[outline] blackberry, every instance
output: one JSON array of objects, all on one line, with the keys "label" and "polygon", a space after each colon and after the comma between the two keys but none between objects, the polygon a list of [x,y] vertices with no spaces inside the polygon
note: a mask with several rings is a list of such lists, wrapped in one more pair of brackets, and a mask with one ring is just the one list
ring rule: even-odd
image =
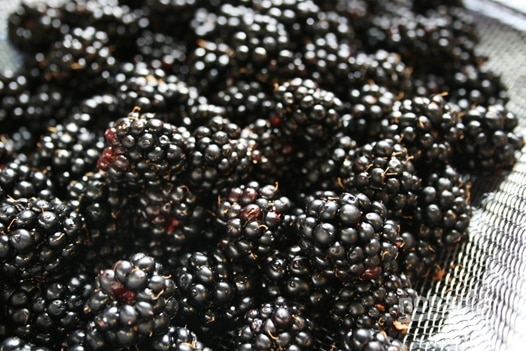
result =
[{"label": "blackberry", "polygon": [[182,78],[186,67],[186,60],[188,55],[186,43],[176,39],[176,37],[166,34],[149,30],[145,30],[136,40],[136,53],[133,58],[133,62],[139,63],[140,62],[149,63],[152,67],[161,69],[168,74],[173,74]]},{"label": "blackberry", "polygon": [[[303,46],[305,41],[313,37],[317,31],[312,26],[318,22],[317,17],[326,15],[320,9],[316,2],[309,0],[300,0],[282,1],[273,0],[269,1],[255,1],[252,6],[256,11],[273,17],[283,24],[289,38],[287,45],[288,50],[299,51]],[[320,24],[316,29],[321,31]]]},{"label": "blackberry", "polygon": [[468,235],[468,228],[472,212],[472,208],[470,204],[470,196],[471,183],[454,168],[450,166],[445,166],[443,170],[430,173],[425,179],[421,193],[419,195],[419,207],[416,209],[414,218],[416,223],[421,223],[418,231],[419,237],[428,240],[439,245],[443,245],[447,246],[456,245],[466,240]]},{"label": "blackberry", "polygon": [[35,137],[25,126],[21,126],[15,131],[11,133],[5,133],[7,134],[0,133],[0,168],[4,168],[9,163],[13,161],[17,158],[22,159],[27,159],[27,153],[30,153],[35,144],[36,144]]},{"label": "blackberry", "polygon": [[402,7],[396,8],[396,4],[388,4],[389,10],[383,9],[368,23],[368,27],[364,29],[364,35],[368,40],[363,42],[368,51],[383,49],[400,54],[403,61],[409,66],[413,68],[413,74],[418,76],[423,73],[432,73],[449,78],[459,69],[461,65],[475,62],[478,56],[474,49],[478,41],[474,25],[474,20],[463,8],[453,8],[441,7],[429,11],[424,15],[415,13],[408,7]]},{"label": "blackberry", "polygon": [[64,21],[70,28],[79,27],[83,29],[93,27],[106,34],[111,44],[115,58],[122,61],[130,61],[135,50],[135,43],[138,37],[149,24],[147,17],[148,9],[134,8],[126,4],[122,4],[115,0],[77,0],[79,1],[66,2],[60,7],[63,14]]},{"label": "blackberry", "polygon": [[257,11],[248,6],[228,4],[222,4],[215,13],[201,14],[197,18],[201,23],[195,27],[195,31],[201,40],[218,44],[225,44],[231,49],[229,66],[226,72],[229,79],[256,80],[268,86],[272,86],[275,76],[266,74],[266,70],[270,63],[277,58],[280,51],[288,46],[290,42],[287,33],[283,24],[271,15],[267,15],[264,11]]},{"label": "blackberry", "polygon": [[117,119],[105,132],[106,147],[99,158],[97,165],[111,180],[122,183],[124,187],[136,188],[151,182],[155,182],[159,180],[172,180],[184,171],[189,165],[194,144],[194,138],[185,127],[176,127],[157,118],[151,113],[141,113],[136,109],[124,117]]},{"label": "blackberry", "polygon": [[302,310],[314,320],[319,320],[319,318],[323,318],[330,304],[337,282],[322,270],[317,270],[311,262],[307,252],[301,247],[295,244],[289,247],[276,249],[271,252],[266,259],[260,266],[262,281],[263,296],[269,299],[281,296],[302,305]]},{"label": "blackberry", "polygon": [[340,66],[341,72],[349,81],[345,84],[355,89],[363,87],[370,81],[379,86],[386,88],[396,96],[402,93],[407,93],[412,91],[412,74],[411,69],[396,52],[387,51],[383,49],[379,49],[372,53],[360,52],[350,56],[347,61]]},{"label": "blackberry", "polygon": [[345,131],[350,135],[361,145],[375,141],[381,138],[383,125],[386,118],[392,110],[397,97],[395,96],[394,92],[383,86],[378,85],[371,80],[362,86],[355,88],[351,88],[346,91],[347,95],[344,101],[349,101],[345,108],[349,112],[345,115],[344,122]]},{"label": "blackberry", "polygon": [[198,332],[211,336],[211,331],[216,333],[225,331],[233,327],[249,308],[253,308],[256,303],[255,289],[256,287],[254,271],[248,268],[232,264],[226,255],[216,248],[205,250],[199,250],[182,253],[177,261],[176,267],[172,271],[172,275],[177,287],[176,295],[180,305],[180,314],[181,322],[191,326]]},{"label": "blackberry", "polygon": [[[18,89],[15,87],[27,78],[17,79],[7,85],[12,88],[7,89],[1,97],[2,105],[0,109],[0,122],[5,132],[17,132],[20,128],[24,128],[30,131],[33,135],[34,140],[38,139],[40,135],[46,131],[48,127],[53,126],[65,120],[75,104],[73,95],[76,94],[74,90],[66,90],[52,83],[43,83],[39,84],[35,87],[27,87],[20,91],[14,92],[10,89]],[[23,75],[19,75],[16,77],[23,77]]]},{"label": "blackberry", "polygon": [[[289,175],[295,172],[297,162],[293,162],[301,152],[304,145],[293,138],[287,135],[273,124],[273,119],[267,119],[259,118],[242,129],[241,133],[241,137],[247,140],[253,147],[251,155],[253,164],[253,171],[250,175],[250,178],[262,184],[272,184],[277,181],[281,186],[279,187],[283,190],[289,189]],[[276,123],[280,123],[278,119]]]},{"label": "blackberry", "polygon": [[230,72],[232,64],[232,56],[234,53],[234,49],[222,42],[217,43],[213,41],[202,40],[198,40],[196,48],[188,54],[188,72],[185,78],[188,84],[197,88],[200,94],[205,97],[209,97],[215,92],[224,88],[224,83],[227,79],[228,72]]},{"label": "blackberry", "polygon": [[120,208],[127,206],[127,199],[122,191],[108,180],[102,172],[95,172],[85,175],[77,180],[72,180],[68,185],[65,200],[70,206],[76,208],[85,220],[88,231],[89,244],[95,242],[102,238],[105,240],[109,237],[116,235],[118,226],[122,226]]},{"label": "blackberry", "polygon": [[260,184],[254,181],[246,184],[233,187],[219,196],[215,213],[216,222],[220,232],[218,242],[219,247],[232,259],[239,261],[258,262],[262,261],[276,248],[284,247],[292,238],[291,227],[294,215],[292,214],[293,204],[289,198],[280,194],[277,184],[272,185]]},{"label": "blackberry", "polygon": [[487,107],[481,106],[473,107],[462,116],[458,128],[463,129],[463,137],[457,145],[455,152],[454,165],[458,167],[461,171],[472,172],[476,172],[482,174],[500,173],[508,170],[516,163],[516,153],[521,150],[524,145],[524,136],[514,131],[518,124],[518,118],[501,105],[491,105]]},{"label": "blackberry", "polygon": [[277,297],[271,301],[263,303],[257,308],[250,309],[245,315],[240,327],[236,329],[236,333],[234,337],[235,349],[240,351],[253,350],[279,350],[283,349],[296,350],[304,350],[311,349],[314,343],[314,339],[312,333],[313,327],[312,323],[308,318],[304,317],[300,308],[293,303],[282,297]]},{"label": "blackberry", "polygon": [[56,182],[47,175],[44,169],[33,167],[21,155],[0,168],[0,195],[5,198],[10,196],[16,199],[23,198],[39,197],[45,199],[50,199],[56,196],[58,192]]},{"label": "blackberry", "polygon": [[407,333],[411,320],[412,307],[417,297],[416,291],[411,286],[411,282],[405,274],[387,273],[373,279],[364,280],[350,284],[345,284],[333,293],[329,310],[330,319],[338,325],[338,330],[343,331],[343,338],[347,331],[358,329],[371,329],[384,332],[390,337],[401,339]]},{"label": "blackberry", "polygon": [[11,336],[2,340],[0,344],[0,350],[5,351],[50,351],[50,349],[42,346],[38,346],[23,339],[15,336]]},{"label": "blackberry", "polygon": [[93,291],[84,307],[84,311],[89,319],[95,323],[86,323],[86,342],[91,345],[97,345],[102,346],[93,349],[99,349],[115,347],[119,348],[134,347],[140,348],[148,344],[157,337],[168,331],[172,320],[178,312],[178,302],[175,297],[175,282],[169,278],[163,267],[152,258],[141,253],[135,253],[130,256],[128,260],[118,260],[112,268],[102,270],[96,278],[97,287]]},{"label": "blackberry", "polygon": [[[324,38],[320,43],[316,42],[306,45],[304,59],[310,71],[314,72],[315,76],[309,75],[317,81],[321,88],[334,92],[336,96],[346,103],[350,101],[353,105],[356,102],[362,103],[365,101],[356,101],[359,97],[356,93],[361,89],[366,90],[371,93],[367,86],[375,87],[375,91],[379,87],[393,95],[392,99],[403,94],[410,94],[413,90],[412,73],[410,67],[403,62],[399,54],[381,49],[369,53],[361,50],[356,51],[349,47],[337,45],[338,43]],[[331,50],[325,46],[335,45]]]},{"label": "blackberry", "polygon": [[132,201],[127,193],[109,180],[100,171],[83,176],[80,180],[73,180],[68,186],[66,198],[67,203],[78,210],[85,220],[87,232],[86,242],[78,257],[78,261],[84,270],[96,276],[101,270],[113,265],[117,258],[126,259],[130,253],[135,252],[135,239],[141,236],[134,232],[132,225],[132,217],[129,210]]},{"label": "blackberry", "polygon": [[502,80],[500,75],[488,68],[485,59],[481,58],[481,62],[470,63],[464,65],[456,71],[452,78],[448,80],[449,99],[455,102],[465,108],[470,108],[475,105],[505,105],[509,100],[509,95],[506,87]]},{"label": "blackberry", "polygon": [[418,195],[418,205],[410,216],[400,222],[402,234],[399,260],[401,268],[415,281],[434,273],[440,254],[449,248],[457,247],[468,239],[469,233],[468,229],[472,212],[472,208],[470,196],[471,183],[452,166],[448,165],[434,171],[430,171],[423,181],[421,191]]},{"label": "blackberry", "polygon": [[402,215],[415,206],[417,195],[421,187],[421,179],[416,171],[411,156],[404,145],[392,139],[381,139],[356,148],[349,153],[347,158],[343,163],[340,173],[341,177],[341,184],[346,191],[361,191],[373,201],[381,201],[387,208],[389,212],[389,217]]},{"label": "blackberry", "polygon": [[423,0],[419,1],[417,0],[413,0],[411,5],[413,10],[417,13],[425,13],[430,10],[435,9],[438,7],[443,6],[450,8],[464,8],[463,0],[449,0],[445,1],[429,0]]},{"label": "blackberry", "polygon": [[341,191],[340,170],[346,160],[347,155],[357,148],[357,141],[343,133],[338,133],[329,140],[324,148],[321,148],[317,145],[303,147],[303,153],[297,153],[295,159],[296,163],[292,164],[296,171],[292,174],[297,174],[303,182],[287,184],[287,189],[290,189],[291,194],[307,193],[318,190]]},{"label": "blackberry", "polygon": [[114,117],[119,114],[118,110],[119,104],[117,97],[113,94],[107,93],[108,94],[95,95],[82,100],[71,110],[69,115],[65,119],[63,124],[75,123],[80,128],[88,128],[93,132],[97,133],[99,132],[103,133],[107,128],[110,123],[114,121]]},{"label": "blackberry", "polygon": [[206,202],[187,186],[182,184],[164,183],[150,185],[147,191],[138,195],[125,206],[130,209],[128,212],[132,219],[132,228],[152,240],[157,240],[170,247],[182,249],[184,247],[194,246],[195,244],[204,245],[202,241],[204,237],[203,233],[205,226],[210,225],[210,216],[207,210]]},{"label": "blackberry", "polygon": [[152,342],[151,346],[152,350],[159,351],[166,351],[170,350],[177,351],[211,351],[211,348],[207,347],[196,334],[185,326],[172,326],[166,334],[158,337]]},{"label": "blackberry", "polygon": [[[20,121],[25,119],[24,115],[31,96],[32,85],[28,76],[9,71],[0,73],[0,124],[2,127],[3,133],[10,133],[21,127],[20,125]],[[22,126],[28,128],[31,130],[31,126],[26,126]]]},{"label": "blackberry", "polygon": [[8,27],[8,37],[10,42],[25,53],[34,54],[45,51],[56,41],[60,39],[69,28],[62,21],[60,7],[51,2],[42,2],[22,1],[16,9],[8,17],[7,23]]},{"label": "blackberry", "polygon": [[253,146],[249,141],[241,136],[241,128],[230,120],[221,116],[214,116],[205,124],[197,127],[191,134],[195,141],[195,147],[189,153],[187,170],[182,177],[191,189],[200,192],[204,191],[215,193],[220,189],[239,183],[248,177],[252,170],[252,158],[251,154]]},{"label": "blackberry", "polygon": [[156,118],[178,126],[185,126],[189,128],[193,126],[194,121],[190,119],[190,111],[193,106],[204,102],[196,88],[188,85],[174,75],[167,73],[159,68],[153,68],[150,63],[139,62],[134,64],[130,63],[123,63],[119,68],[120,72],[116,74],[113,83],[118,106],[118,111],[121,115],[125,115],[130,111],[136,108],[155,114]]},{"label": "blackberry", "polygon": [[106,86],[106,79],[113,74],[112,71],[115,70],[116,60],[113,56],[111,47],[107,33],[99,30],[95,27],[77,28],[71,30],[61,38],[62,40],[54,42],[48,53],[42,54],[38,54],[34,57],[40,71],[39,77],[45,82],[55,84],[61,87],[66,91],[73,87],[75,92],[81,96],[85,96],[89,93],[92,94]]},{"label": "blackberry", "polygon": [[102,134],[96,134],[85,128],[80,128],[74,123],[60,124],[54,127],[50,127],[47,133],[42,136],[37,144],[36,149],[33,153],[29,155],[28,164],[45,172],[48,177],[54,180],[60,194],[63,194],[66,188],[71,181],[80,179],[85,173],[96,171],[96,167],[97,161],[104,147],[104,140]]},{"label": "blackberry", "polygon": [[300,245],[307,251],[309,259],[315,269],[325,271],[329,277],[333,277],[343,282],[351,282],[361,279],[370,279],[378,276],[383,272],[391,272],[397,253],[396,245],[397,233],[384,225],[387,212],[386,206],[382,202],[370,200],[365,194],[342,192],[320,191],[306,197],[306,203],[304,213],[298,215],[296,221],[297,232],[300,237]]},{"label": "blackberry", "polygon": [[4,279],[17,281],[21,279],[26,279],[39,277],[50,278],[58,276],[67,272],[66,268],[78,255],[86,239],[86,232],[84,220],[81,215],[65,203],[57,198],[46,200],[34,197],[28,198],[17,198],[7,197],[0,202],[0,255],[1,264],[0,273]]},{"label": "blackberry", "polygon": [[287,134],[291,135],[297,138],[302,138],[310,142],[317,142],[326,140],[342,126],[341,114],[343,109],[343,103],[332,92],[320,89],[315,81],[308,79],[295,78],[276,87],[274,91],[274,97],[276,101],[276,125]]},{"label": "blackberry", "polygon": [[397,243],[399,254],[397,260],[400,271],[404,272],[414,284],[421,282],[425,279],[433,275],[442,268],[438,265],[438,260],[441,250],[435,244],[428,240],[419,238],[417,231],[412,229],[414,227],[403,220],[401,221],[390,221],[389,225],[394,228],[399,232],[399,239]]},{"label": "blackberry", "polygon": [[267,119],[272,116],[274,109],[274,103],[270,96],[263,85],[256,81],[235,81],[232,85],[228,85],[225,89],[218,91],[216,95],[211,97],[210,101],[215,104],[225,108],[225,113],[231,121],[237,124],[242,128],[254,122],[258,119]]},{"label": "blackberry", "polygon": [[[353,50],[348,43],[342,42],[336,33],[330,32],[323,35],[317,35],[306,42],[300,56],[306,67],[307,77],[317,82],[321,89],[333,91],[339,97],[341,97],[341,91],[345,90],[341,81],[341,76],[338,77],[340,66],[352,56]],[[342,27],[345,27],[346,18],[341,16],[340,20],[343,20]]]},{"label": "blackberry", "polygon": [[188,30],[193,28],[193,22],[197,11],[203,10],[216,12],[220,3],[215,1],[191,0],[174,1],[152,0],[143,1],[143,7],[146,6],[148,10],[147,17],[149,21],[149,25],[155,32],[162,33],[178,38],[185,37],[185,42],[190,45],[194,43],[196,38],[194,35],[195,30]]},{"label": "blackberry", "polygon": [[9,321],[10,335],[16,336],[34,344],[48,347],[52,349],[59,347],[66,335],[83,324],[83,307],[93,288],[87,275],[81,273],[69,276],[54,282],[38,282],[31,280],[25,280],[2,292],[2,301],[4,317]]},{"label": "blackberry", "polygon": [[400,341],[389,336],[384,332],[366,328],[358,328],[349,331],[340,342],[342,345],[338,346],[338,350],[347,351],[407,351],[407,347]]},{"label": "blackberry", "polygon": [[447,103],[442,95],[435,95],[428,98],[418,96],[411,99],[404,99],[395,103],[384,127],[384,135],[388,137],[399,137],[399,141],[406,147],[413,162],[417,168],[433,167],[438,164],[442,165],[450,163],[453,158],[453,152],[462,137],[462,128],[457,127],[460,119],[454,107]]}]

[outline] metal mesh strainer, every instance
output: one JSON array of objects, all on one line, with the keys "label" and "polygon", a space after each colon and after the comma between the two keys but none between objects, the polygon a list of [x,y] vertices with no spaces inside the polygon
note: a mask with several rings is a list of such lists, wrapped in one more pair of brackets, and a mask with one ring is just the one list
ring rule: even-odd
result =
[{"label": "metal mesh strainer", "polygon": [[[445,254],[442,260],[446,275],[439,281],[425,281],[419,286],[420,298],[416,301],[410,301],[414,308],[412,324],[404,341],[412,351],[434,350],[462,351],[467,350],[523,350],[526,346],[526,333],[523,329],[526,325],[526,152],[511,172],[503,178],[476,179],[473,195],[477,198],[478,207],[474,214],[470,229],[470,240],[455,251]],[[468,0],[464,2],[475,17],[481,41],[479,45],[481,52],[489,57],[488,65],[492,70],[501,74],[504,82],[508,87],[511,100],[507,107],[520,118],[520,127],[526,135],[526,15],[508,9],[487,0]],[[16,67],[21,57],[13,51],[6,40],[6,20],[8,13],[16,7],[19,2],[0,0],[0,58],[1,68]]]},{"label": "metal mesh strainer", "polygon": [[[501,179],[476,179],[473,195],[481,198],[470,225],[470,240],[456,251],[447,254],[442,259],[446,273],[443,279],[435,282],[424,282],[420,288],[421,296],[414,306],[413,321],[406,339],[410,350],[523,350],[526,344],[526,334],[523,329],[526,325],[526,155],[522,155],[512,172]],[[520,30],[526,27],[526,15],[514,12],[488,1],[466,1],[466,5],[475,17],[481,41],[479,45],[481,52],[489,57],[488,65],[493,71],[500,73],[509,90],[510,101],[507,107],[520,118],[520,129],[526,129],[526,32]]]}]

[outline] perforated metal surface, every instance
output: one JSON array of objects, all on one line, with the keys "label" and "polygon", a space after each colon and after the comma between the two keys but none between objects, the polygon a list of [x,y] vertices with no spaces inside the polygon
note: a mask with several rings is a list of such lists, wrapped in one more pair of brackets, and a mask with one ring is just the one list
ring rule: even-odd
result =
[{"label": "perforated metal surface", "polygon": [[[526,154],[522,155],[516,166],[506,177],[498,178],[478,179],[474,195],[481,199],[480,205],[474,213],[470,229],[470,240],[454,252],[449,253],[441,259],[446,272],[442,280],[424,282],[419,288],[421,295],[419,301],[413,301],[414,308],[413,321],[405,340],[410,350],[443,350],[458,351],[471,350],[498,351],[503,350],[517,351],[526,349],[526,257]],[[507,108],[520,117],[520,128],[526,135],[526,16],[502,8],[487,0],[466,0],[466,6],[472,10],[477,23],[481,40],[479,49],[490,58],[488,64],[492,70],[501,74],[509,89],[510,101]],[[10,47],[5,34],[7,14],[17,6],[17,1],[0,0],[0,69],[17,67],[21,57]],[[487,191],[493,191],[490,195],[480,196]]]}]

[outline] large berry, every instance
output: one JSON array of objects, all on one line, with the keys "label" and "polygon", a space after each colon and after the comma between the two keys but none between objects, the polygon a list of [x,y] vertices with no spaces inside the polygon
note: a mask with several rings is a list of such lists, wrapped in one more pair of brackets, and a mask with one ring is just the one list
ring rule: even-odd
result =
[{"label": "large berry", "polygon": [[224,117],[220,116],[214,116],[205,124],[200,126],[193,131],[192,136],[195,140],[195,148],[190,152],[188,160],[188,168],[183,178],[191,188],[197,191],[203,191],[217,193],[219,189],[230,186],[246,179],[252,170],[252,163],[251,152],[253,147],[248,139],[241,137],[241,128],[236,124]]},{"label": "large berry", "polygon": [[378,276],[383,272],[388,272],[393,269],[392,265],[397,253],[395,244],[397,233],[385,226],[386,207],[382,202],[372,201],[365,195],[360,193],[355,194],[344,192],[340,194],[334,192],[326,191],[316,193],[311,196],[307,197],[304,214],[299,214],[296,221],[298,234],[301,238],[301,245],[305,247],[314,267],[325,270],[328,274],[343,282],[350,282],[360,279],[370,279]]},{"label": "large berry", "polygon": [[310,349],[314,343],[314,339],[312,335],[312,323],[308,318],[304,317],[300,309],[292,303],[281,297],[277,297],[270,302],[263,303],[257,308],[250,309],[246,314],[240,327],[236,329],[235,342],[235,349],[240,351],[259,350],[278,350],[282,349],[299,350],[303,350]]},{"label": "large berry", "polygon": [[150,182],[156,182],[160,180],[172,180],[187,168],[191,152],[193,151],[194,139],[185,127],[176,127],[157,118],[153,114],[147,113],[141,114],[138,110],[134,110],[128,116],[117,119],[106,131],[105,136],[107,146],[102,153],[98,161],[98,168],[103,171],[113,180],[122,184],[126,188],[136,189]]},{"label": "large berry", "polygon": [[265,260],[272,250],[282,247],[291,240],[290,228],[292,221],[292,211],[293,205],[289,198],[280,194],[278,184],[266,185],[254,181],[247,184],[234,187],[219,196],[216,214],[216,221],[220,231],[219,246],[234,260],[244,260],[249,262]]},{"label": "large berry", "polygon": [[67,266],[80,252],[86,240],[86,231],[83,217],[75,210],[57,198],[46,200],[33,197],[16,199],[8,197],[3,199],[0,203],[0,257],[1,265],[0,272],[3,279],[11,279],[15,281],[27,278],[59,276],[64,273]]},{"label": "large berry", "polygon": [[320,88],[315,80],[296,78],[276,86],[274,92],[274,96],[276,100],[276,124],[286,133],[294,136],[300,139],[317,142],[321,140],[327,140],[336,131],[342,127],[342,122],[341,117],[343,106],[342,101],[331,92]]},{"label": "large berry", "polygon": [[386,206],[390,215],[402,215],[416,205],[416,198],[421,186],[421,179],[415,169],[411,156],[404,145],[393,139],[379,139],[350,151],[347,158],[342,164],[340,176],[341,184],[346,191],[358,191],[367,195],[371,200],[380,201]]},{"label": "large berry", "polygon": [[44,345],[51,348],[58,348],[67,334],[83,325],[83,306],[94,287],[88,275],[80,273],[54,282],[39,282],[28,280],[18,283],[2,291],[1,301],[3,318],[7,321],[10,334],[38,345]]},{"label": "large berry", "polygon": [[105,347],[142,347],[158,336],[166,333],[169,329],[171,321],[177,314],[179,305],[175,297],[175,282],[169,278],[163,267],[152,258],[141,253],[134,253],[130,258],[117,261],[112,268],[102,270],[96,279],[97,287],[93,292],[84,307],[85,312],[94,323],[94,328],[89,328],[89,324],[87,324],[89,334],[88,341],[99,343]]},{"label": "large berry", "polygon": [[256,278],[254,269],[247,266],[235,265],[219,249],[213,248],[208,250],[192,251],[181,254],[173,270],[172,275],[177,287],[176,295],[180,303],[181,322],[193,326],[194,330],[209,334],[210,330],[224,331],[233,326],[244,314],[248,309],[254,307],[256,303]]}]

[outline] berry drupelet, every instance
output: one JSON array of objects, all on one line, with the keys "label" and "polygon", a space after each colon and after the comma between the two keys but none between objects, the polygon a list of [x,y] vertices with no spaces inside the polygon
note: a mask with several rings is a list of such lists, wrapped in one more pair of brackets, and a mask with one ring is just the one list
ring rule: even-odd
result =
[{"label": "berry drupelet", "polygon": [[169,331],[171,322],[178,312],[179,304],[175,297],[175,282],[169,278],[162,265],[156,262],[152,257],[139,253],[134,253],[127,259],[117,261],[112,268],[101,270],[96,279],[97,286],[91,294],[84,307],[87,318],[94,323],[85,323],[86,333],[86,342],[92,346],[96,344],[102,346],[101,349],[113,348],[140,348],[148,344],[157,337]]}]

